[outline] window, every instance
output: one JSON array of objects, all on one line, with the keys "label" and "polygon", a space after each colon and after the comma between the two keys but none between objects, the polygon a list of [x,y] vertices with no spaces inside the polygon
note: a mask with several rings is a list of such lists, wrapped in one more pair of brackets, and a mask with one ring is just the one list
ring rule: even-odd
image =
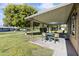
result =
[{"label": "window", "polygon": [[71,17],[71,34],[74,35],[75,35],[75,31],[76,21],[76,17],[73,12],[73,15]]}]

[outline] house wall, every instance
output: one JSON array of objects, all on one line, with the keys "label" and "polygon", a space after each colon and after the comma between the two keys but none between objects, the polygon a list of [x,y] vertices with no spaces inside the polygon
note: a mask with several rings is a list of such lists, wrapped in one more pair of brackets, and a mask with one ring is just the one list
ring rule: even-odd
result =
[{"label": "house wall", "polygon": [[79,56],[79,4],[76,4],[76,10],[77,14],[76,21],[76,34],[77,46],[77,52]]},{"label": "house wall", "polygon": [[[74,4],[74,8],[73,8],[73,11],[71,12],[70,19],[69,19],[68,25],[69,25],[68,27],[70,28],[68,30],[69,30],[69,34],[71,35],[69,37],[70,37],[70,40],[73,45],[77,53],[78,53],[79,56],[79,4]],[[72,25],[74,21],[74,28],[73,28],[73,25]],[[73,19],[73,14],[75,18]],[[74,32],[74,35],[73,35],[73,32]],[[75,30],[73,31],[73,29]],[[75,31],[75,32],[74,32]]]}]

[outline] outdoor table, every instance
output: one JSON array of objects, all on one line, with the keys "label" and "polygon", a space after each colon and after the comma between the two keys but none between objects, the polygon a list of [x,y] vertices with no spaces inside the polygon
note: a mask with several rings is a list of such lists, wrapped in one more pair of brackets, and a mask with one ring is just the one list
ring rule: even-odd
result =
[{"label": "outdoor table", "polygon": [[50,40],[50,41],[54,39],[53,37],[54,37],[52,33],[46,33],[46,40]]}]

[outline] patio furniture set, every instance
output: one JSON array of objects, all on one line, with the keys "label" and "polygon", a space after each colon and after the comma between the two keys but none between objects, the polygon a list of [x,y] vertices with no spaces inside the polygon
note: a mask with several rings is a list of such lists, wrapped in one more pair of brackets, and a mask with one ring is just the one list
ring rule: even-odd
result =
[{"label": "patio furniture set", "polygon": [[51,33],[47,32],[49,33],[42,33],[43,38],[41,39],[44,40],[46,41],[44,42],[49,41],[51,42],[53,39],[55,43],[59,41],[59,34],[57,33]]}]

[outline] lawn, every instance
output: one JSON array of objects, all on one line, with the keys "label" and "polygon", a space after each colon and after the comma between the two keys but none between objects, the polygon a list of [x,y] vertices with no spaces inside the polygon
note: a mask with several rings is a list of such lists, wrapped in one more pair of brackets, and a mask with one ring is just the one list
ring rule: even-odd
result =
[{"label": "lawn", "polygon": [[53,53],[54,52],[50,49],[46,48],[33,44],[28,41],[31,39],[27,39],[25,35],[24,36],[24,32],[0,32],[0,56],[51,56]]}]

